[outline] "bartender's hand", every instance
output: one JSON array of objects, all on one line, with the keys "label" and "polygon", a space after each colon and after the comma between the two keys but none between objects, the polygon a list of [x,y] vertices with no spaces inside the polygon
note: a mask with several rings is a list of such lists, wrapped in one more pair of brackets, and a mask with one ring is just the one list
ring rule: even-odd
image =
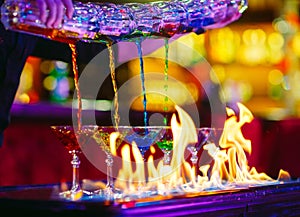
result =
[{"label": "bartender's hand", "polygon": [[[38,6],[40,11],[40,18],[43,23],[45,23],[46,26],[50,28],[57,28],[62,22],[64,15],[66,14],[68,18],[72,18],[73,13],[74,11],[73,4],[72,0],[36,0]],[[49,14],[48,15],[47,10],[49,10]]]}]

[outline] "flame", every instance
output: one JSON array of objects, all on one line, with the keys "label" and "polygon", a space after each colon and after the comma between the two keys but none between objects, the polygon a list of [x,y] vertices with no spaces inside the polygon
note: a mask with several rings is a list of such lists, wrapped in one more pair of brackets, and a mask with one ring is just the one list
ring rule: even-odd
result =
[{"label": "flame", "polygon": [[117,155],[116,144],[116,140],[119,138],[120,134],[119,132],[112,132],[109,137],[110,141],[110,151],[113,156],[116,156]]},{"label": "flame", "polygon": [[[196,143],[198,138],[196,128],[190,116],[179,106],[175,106],[178,116],[174,114],[171,119],[171,127],[173,135],[173,151],[171,161],[169,165],[165,165],[162,160],[155,162],[154,158],[156,151],[153,145],[150,149],[150,155],[145,163],[143,158],[135,142],[123,146],[121,150],[122,165],[115,182],[115,186],[124,192],[124,195],[134,195],[140,197],[147,195],[147,192],[154,191],[159,195],[171,195],[175,192],[188,193],[198,193],[210,190],[233,189],[239,187],[246,187],[258,184],[290,180],[290,176],[288,172],[281,170],[277,180],[273,179],[266,174],[257,172],[256,168],[249,166],[246,153],[251,154],[251,141],[244,137],[241,129],[244,124],[249,123],[253,120],[253,114],[242,104],[238,103],[239,113],[238,117],[233,109],[227,108],[227,113],[228,117],[226,121],[219,141],[211,141],[203,146],[203,150],[206,151],[213,161],[210,164],[200,165],[196,167],[188,161],[189,157],[186,153],[188,145]],[[116,140],[115,136],[111,141]]]},{"label": "flame", "polygon": [[[273,181],[273,179],[264,173],[258,173],[255,168],[249,169],[246,152],[251,154],[251,141],[244,138],[243,134],[241,129],[244,124],[249,123],[253,120],[253,116],[251,112],[242,104],[238,102],[239,113],[239,117],[238,119],[233,110],[229,108],[226,109],[229,117],[225,123],[223,132],[219,141],[220,150],[218,150],[211,144],[205,148],[209,150],[209,154],[215,159],[215,162],[212,171],[212,178],[219,179],[217,183],[224,180],[231,183],[241,184],[258,183],[262,181]],[[213,155],[210,153],[214,153]]]}]

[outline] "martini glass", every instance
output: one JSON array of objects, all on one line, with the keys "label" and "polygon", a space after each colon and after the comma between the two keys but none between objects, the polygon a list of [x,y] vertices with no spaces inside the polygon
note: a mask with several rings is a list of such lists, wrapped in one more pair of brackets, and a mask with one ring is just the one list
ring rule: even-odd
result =
[{"label": "martini glass", "polygon": [[198,159],[198,154],[199,150],[203,147],[203,145],[210,141],[213,141],[215,137],[215,133],[216,133],[214,128],[202,127],[204,128],[196,128],[198,138],[197,142],[193,144],[189,144],[187,147],[191,154],[192,155],[190,159],[193,165],[196,166]]},{"label": "martini glass", "polygon": [[171,158],[170,156],[172,152],[173,148],[173,133],[171,127],[167,126],[163,126],[165,127],[162,127],[164,131],[161,139],[157,142],[156,141],[157,146],[161,149],[164,155],[163,158],[163,164],[165,165],[169,165],[171,160]]},{"label": "martini glass", "polygon": [[[114,199],[114,198],[119,191],[114,187],[114,183],[112,171],[113,163],[113,157],[111,152],[110,143],[110,137],[112,133],[117,132],[118,132],[118,127],[110,126],[99,126],[95,132],[94,133],[93,137],[96,142],[106,154],[106,158],[105,162],[107,167],[107,181],[104,193],[104,197],[106,197],[106,199],[110,200]],[[119,135],[119,136],[116,141],[116,145],[115,150],[119,149],[118,148],[122,143],[127,131],[123,130]],[[101,191],[100,189],[99,194]]]},{"label": "martini glass", "polygon": [[81,130],[76,130],[70,125],[62,125],[60,126],[51,126],[51,129],[59,140],[64,146],[72,156],[71,164],[73,169],[72,176],[72,185],[70,190],[64,191],[60,193],[60,196],[66,199],[73,200],[77,200],[81,198],[85,194],[91,194],[90,192],[82,190],[80,183],[79,174],[79,170],[80,162],[79,155],[81,151],[80,145],[87,144],[89,140],[93,134],[96,129],[96,126],[82,126]]},{"label": "martini glass", "polygon": [[[140,152],[142,159],[143,165],[138,165],[143,167],[146,160],[145,159],[145,154],[150,147],[150,146],[154,144],[161,139],[162,136],[164,132],[164,127],[162,126],[127,126],[123,127],[119,127],[118,130],[121,134],[125,135],[124,140],[124,142],[129,143],[127,144],[133,145],[133,141],[135,143]],[[129,197],[133,199],[134,198],[145,198],[151,196],[153,193],[153,191],[147,187],[145,180],[140,179],[137,185],[137,190],[135,194],[131,194]],[[129,195],[121,195],[126,198]],[[137,164],[142,162],[136,161]]]},{"label": "martini glass", "polygon": [[[163,131],[164,127],[162,126],[133,126],[128,129],[130,130],[126,129],[126,134],[125,139],[128,143],[132,144],[132,142],[135,142],[137,146],[138,147],[144,161],[145,161],[145,152],[149,150],[150,146],[160,140],[162,135],[163,135]],[[119,128],[119,130],[124,130],[123,128]]]}]

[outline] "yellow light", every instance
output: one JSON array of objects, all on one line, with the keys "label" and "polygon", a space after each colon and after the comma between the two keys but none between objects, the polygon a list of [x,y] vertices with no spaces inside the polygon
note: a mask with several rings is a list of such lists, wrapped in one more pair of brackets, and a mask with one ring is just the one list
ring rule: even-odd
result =
[{"label": "yellow light", "polygon": [[56,77],[51,76],[47,76],[43,81],[43,85],[45,88],[46,89],[50,91],[54,90],[57,84],[57,82],[55,78]]},{"label": "yellow light", "polygon": [[28,104],[30,102],[30,98],[28,94],[24,93],[18,96],[18,100],[22,103]]},{"label": "yellow light", "polygon": [[282,60],[283,59],[285,54],[283,50],[276,50],[271,51],[271,52],[269,56],[269,60],[271,64],[279,64]]},{"label": "yellow light", "polygon": [[32,88],[33,84],[33,67],[30,63],[26,62],[25,66],[24,66],[21,78],[22,88],[20,88],[24,91],[26,91]]},{"label": "yellow light", "polygon": [[244,31],[242,36],[243,40],[243,46],[240,47],[238,52],[237,59],[241,62],[245,64],[253,65],[262,64],[267,62],[269,56],[268,49],[266,42],[266,34],[264,30],[260,29],[248,29]]},{"label": "yellow light", "polygon": [[211,51],[210,52],[211,58],[215,61],[223,63],[230,63],[234,61],[236,57],[236,53],[238,48],[240,44],[240,38],[239,34],[233,31],[228,27],[210,32],[209,43],[210,41],[210,47]]},{"label": "yellow light", "polygon": [[53,61],[46,60],[44,61],[40,64],[40,71],[45,74],[48,74],[53,70],[55,66]]},{"label": "yellow light", "polygon": [[[173,41],[169,42],[169,60],[175,60],[176,58],[177,63],[183,66],[189,66],[193,64],[198,61],[202,60],[203,57],[202,54],[205,49],[204,48],[204,38],[199,38],[199,41],[196,41],[198,38],[193,37],[194,34],[187,34]],[[150,57],[159,57],[163,60],[165,57],[165,46],[162,46],[148,55]]]},{"label": "yellow light", "polygon": [[266,39],[266,33],[261,29],[249,29],[245,30],[242,36],[243,40],[246,45],[263,45],[265,43]]},{"label": "yellow light", "polygon": [[178,39],[177,38],[177,42],[183,43],[183,44],[188,46],[192,48],[194,47],[194,41],[192,37],[191,38],[191,34],[186,34],[188,35],[185,35],[181,37]]},{"label": "yellow light", "polygon": [[270,47],[270,48],[274,50],[274,49],[278,50],[276,49],[281,49],[283,47],[284,43],[284,39],[282,35],[276,32],[272,32],[274,33],[270,33],[267,40],[268,44]]},{"label": "yellow light", "polygon": [[295,54],[299,57],[300,57],[300,33],[296,33],[293,38],[292,41],[292,48]]},{"label": "yellow light", "polygon": [[268,78],[269,83],[273,85],[278,85],[282,83],[283,81],[283,74],[280,70],[274,69],[275,70],[271,70],[269,73]]},{"label": "yellow light", "polygon": [[221,83],[225,80],[226,76],[225,70],[224,66],[220,65],[214,65],[212,68],[211,72],[210,70],[210,78],[212,82],[217,84]]}]

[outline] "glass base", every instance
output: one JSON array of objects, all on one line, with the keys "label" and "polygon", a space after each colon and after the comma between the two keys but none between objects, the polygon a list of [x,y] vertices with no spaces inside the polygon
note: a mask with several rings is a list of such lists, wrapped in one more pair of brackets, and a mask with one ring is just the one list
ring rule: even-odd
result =
[{"label": "glass base", "polygon": [[98,195],[102,197],[106,200],[112,201],[121,197],[122,196],[122,192],[121,190],[108,187],[104,189],[100,189],[93,192],[94,195]]},{"label": "glass base", "polygon": [[75,190],[77,191],[72,190],[68,190],[66,191],[60,192],[59,194],[60,198],[69,200],[74,201],[75,201],[79,200],[85,196],[89,196],[93,194],[94,193],[89,191],[83,190]]},{"label": "glass base", "polygon": [[73,191],[69,190],[68,191],[60,192],[59,195],[61,198],[74,201],[79,200],[83,197],[83,191],[81,190],[77,191]]}]

